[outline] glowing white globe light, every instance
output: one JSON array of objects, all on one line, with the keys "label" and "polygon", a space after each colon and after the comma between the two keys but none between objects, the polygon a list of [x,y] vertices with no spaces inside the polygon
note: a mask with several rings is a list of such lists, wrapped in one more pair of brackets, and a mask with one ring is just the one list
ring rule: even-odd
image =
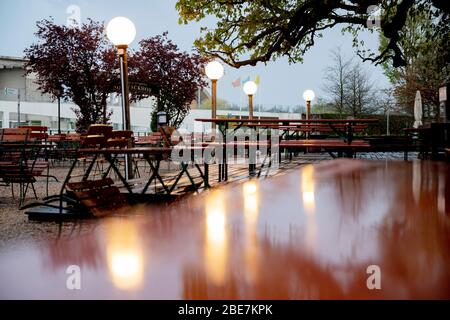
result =
[{"label": "glowing white globe light", "polygon": [[208,63],[206,67],[205,68],[205,72],[208,78],[212,80],[218,80],[223,77],[224,73],[224,69],[222,65],[222,64],[217,61],[213,61],[209,63]]},{"label": "glowing white globe light", "polygon": [[308,101],[310,102],[314,100],[315,99],[315,95],[314,91],[310,90],[306,90],[303,95],[304,100],[308,102]]},{"label": "glowing white globe light", "polygon": [[257,93],[258,88],[257,84],[253,81],[249,81],[244,84],[243,89],[246,95],[253,95]]},{"label": "glowing white globe light", "polygon": [[127,18],[123,17],[116,17],[111,20],[108,24],[106,30],[108,39],[116,46],[127,46],[133,42],[136,36],[136,30],[135,26],[133,22]]}]

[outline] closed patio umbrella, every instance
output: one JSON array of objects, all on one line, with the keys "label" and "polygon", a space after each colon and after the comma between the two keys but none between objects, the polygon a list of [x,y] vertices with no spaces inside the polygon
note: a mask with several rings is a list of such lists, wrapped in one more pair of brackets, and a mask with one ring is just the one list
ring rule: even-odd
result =
[{"label": "closed patio umbrella", "polygon": [[421,125],[422,127],[422,117],[423,113],[422,108],[422,101],[420,92],[419,89],[416,93],[415,101],[414,106],[414,118],[415,116],[414,128],[419,128]]}]

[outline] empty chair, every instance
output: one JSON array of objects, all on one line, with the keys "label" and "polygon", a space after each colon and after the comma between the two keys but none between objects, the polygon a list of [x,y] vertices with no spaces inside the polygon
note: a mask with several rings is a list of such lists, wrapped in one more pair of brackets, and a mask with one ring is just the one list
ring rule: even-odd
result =
[{"label": "empty chair", "polygon": [[5,143],[26,142],[30,139],[29,138],[31,130],[27,128],[15,128],[11,129],[1,129],[0,132],[0,141]]},{"label": "empty chair", "polygon": [[29,140],[32,141],[39,141],[43,142],[47,141],[47,140],[49,136],[47,132],[48,131],[48,127],[42,126],[19,126],[20,129],[29,129],[30,131],[29,136]]}]

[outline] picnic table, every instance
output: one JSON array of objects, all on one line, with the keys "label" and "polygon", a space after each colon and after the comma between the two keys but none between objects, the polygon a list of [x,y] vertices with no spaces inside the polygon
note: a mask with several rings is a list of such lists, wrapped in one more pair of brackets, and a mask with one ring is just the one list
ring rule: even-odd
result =
[{"label": "picnic table", "polygon": [[377,123],[379,119],[303,119],[245,119],[231,118],[227,119],[223,118],[200,118],[195,121],[214,123],[219,125],[220,131],[224,136],[229,129],[231,124],[236,124],[235,128],[232,129],[235,131],[245,126],[249,125],[253,126],[270,127],[276,128],[275,125],[288,126],[315,125],[324,124],[326,125],[341,138],[349,144],[352,142],[354,134],[354,126],[364,124]]},{"label": "picnic table", "polygon": [[[204,162],[204,170],[201,169],[199,162],[194,159],[196,147],[178,147],[179,152],[186,152],[190,153],[189,161],[181,161],[179,164],[180,168],[175,177],[174,181],[169,187],[160,174],[160,167],[161,161],[169,158],[173,152],[174,148],[160,147],[140,148],[131,148],[120,149],[114,148],[90,148],[78,149],[72,150],[76,155],[65,178],[60,190],[59,194],[44,198],[43,201],[28,204],[21,209],[32,209],[26,212],[32,219],[49,218],[55,218],[62,217],[73,218],[76,216],[82,216],[72,204],[76,203],[80,199],[73,199],[66,194],[74,194],[70,186],[76,185],[76,189],[82,189],[89,190],[90,186],[96,189],[88,192],[92,194],[85,196],[93,197],[104,188],[108,190],[119,190],[108,177],[112,171],[122,183],[122,187],[126,189],[129,196],[128,198],[133,205],[136,201],[134,196],[138,196],[139,200],[146,196],[149,188],[153,182],[158,181],[162,189],[160,194],[164,196],[171,196],[178,185],[183,175],[187,176],[191,185],[191,189],[195,191],[202,187],[209,188],[209,177],[208,162]],[[117,165],[117,160],[119,156],[142,156],[146,161],[150,168],[150,175],[142,190],[135,190],[132,185],[137,181],[131,180],[127,180]],[[81,182],[71,183],[70,181],[74,178],[73,173],[78,163],[88,155],[89,161],[86,169],[82,175]],[[107,161],[108,165],[107,169],[101,168],[101,177],[94,180],[89,180],[95,164],[99,157],[103,157]],[[189,172],[188,167],[191,162],[197,170],[201,179],[200,183],[195,183],[195,177]],[[63,207],[65,202],[72,205],[69,207]],[[89,198],[90,203],[98,200]],[[97,195],[102,198],[104,195]]]},{"label": "picnic table", "polygon": [[[173,185],[169,188],[164,182],[160,174],[160,164],[162,160],[166,159],[172,154],[173,148],[165,147],[155,147],[145,148],[135,147],[137,148],[117,149],[110,148],[100,149],[95,148],[85,149],[78,149],[77,152],[80,155],[89,155],[93,156],[88,167],[83,176],[83,180],[88,180],[96,160],[99,156],[103,156],[109,164],[109,166],[103,173],[103,178],[106,178],[112,170],[117,176],[130,194],[134,193],[132,186],[131,186],[117,166],[117,157],[120,155],[140,155],[145,159],[150,167],[150,176],[141,194],[145,194],[153,181],[158,180],[166,193],[171,194],[176,187],[183,174],[186,174],[193,186],[196,185],[192,177],[188,171],[188,163],[180,163],[181,168]],[[61,190],[62,192],[70,178],[73,171],[79,159],[76,159],[72,164]],[[204,175],[204,174],[198,163],[194,163],[194,164],[201,176],[205,186],[208,186],[208,177]],[[193,150],[190,148],[189,152]]]},{"label": "picnic table", "polygon": [[[269,179],[227,185],[178,201],[170,206],[137,207],[127,212],[127,219],[121,216],[98,220],[82,226],[90,232],[76,232],[69,238],[36,242],[31,239],[0,251],[0,264],[3,268],[0,274],[0,299],[92,299],[184,299],[191,300],[214,299],[422,299],[450,299],[450,257],[448,250],[450,227],[450,166],[442,162],[384,162],[340,159],[312,165]],[[73,261],[83,269],[83,290],[68,291],[61,279]],[[381,273],[381,291],[367,287],[368,280],[378,266]],[[33,291],[28,287],[31,280],[33,284]]]},{"label": "picnic table", "polygon": [[[363,148],[368,148],[370,144],[358,141],[354,144],[354,137],[355,129],[358,130],[363,126],[371,123],[377,123],[379,119],[252,119],[230,118],[199,118],[195,121],[213,123],[219,125],[219,129],[225,139],[231,124],[236,126],[232,129],[235,132],[243,127],[259,128],[257,127],[266,128],[283,129],[307,127],[310,129],[315,126],[327,126],[330,130],[338,135],[339,139],[343,140],[347,146],[343,145],[343,143],[337,140],[331,141],[325,145],[322,141],[318,141],[316,147],[325,148],[332,148],[335,146],[340,149],[349,149],[347,154],[352,155],[355,149]],[[222,180],[228,181],[228,166],[225,148],[223,155],[223,161],[219,165],[219,182]],[[291,150],[296,149],[301,149],[305,148],[305,141],[298,141],[297,145],[290,143],[287,149]],[[252,174],[255,168],[254,164],[249,164],[249,173]],[[313,143],[309,142],[306,147],[315,147]],[[282,139],[287,135],[284,134],[279,137]],[[281,143],[280,147],[285,148]],[[264,140],[260,143],[266,143]],[[339,152],[340,155],[345,153]],[[224,143],[224,148],[227,146]]]}]

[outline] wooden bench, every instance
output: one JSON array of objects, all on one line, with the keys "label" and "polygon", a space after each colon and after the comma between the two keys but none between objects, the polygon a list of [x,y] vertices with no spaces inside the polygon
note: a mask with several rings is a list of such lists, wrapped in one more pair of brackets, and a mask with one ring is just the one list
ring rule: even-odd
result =
[{"label": "wooden bench", "polygon": [[31,129],[21,128],[10,129],[6,128],[8,129],[0,129],[0,141],[5,142],[25,142],[29,140]]},{"label": "wooden bench", "polygon": [[128,202],[124,195],[120,191],[118,187],[114,185],[113,179],[107,178],[102,180],[77,182],[73,183],[68,183],[67,186],[68,195],[71,196],[78,201],[95,217],[102,217],[110,214],[114,212],[125,208],[129,206]]},{"label": "wooden bench", "polygon": [[20,129],[30,129],[29,140],[36,141],[47,141],[47,140],[49,136],[47,132],[48,131],[48,127],[42,126],[19,126]]},{"label": "wooden bench", "polygon": [[[311,125],[296,125],[278,126],[278,129],[286,131],[303,132],[319,132],[327,133],[334,132],[333,128],[326,124],[313,124]],[[352,131],[355,133],[361,133],[369,127],[366,125],[352,125]],[[332,126],[337,130],[344,131],[348,129],[348,126],[343,124],[336,124]]]},{"label": "wooden bench", "polygon": [[286,140],[280,142],[279,146],[283,148],[303,148],[307,147],[328,148],[332,148],[341,149],[339,148],[348,149],[355,148],[359,149],[364,148],[369,148],[370,144],[366,141],[362,140],[353,140],[351,144],[348,143],[342,140],[336,139],[327,139],[315,140],[312,139],[308,140]]},{"label": "wooden bench", "polygon": [[[353,140],[350,144],[342,140],[336,139],[326,139],[316,140],[310,139],[308,140],[289,140],[281,141],[279,145],[280,150],[286,149],[291,153],[292,151],[307,150],[310,148],[316,148],[328,152],[332,157],[336,156],[331,152],[336,151],[338,152],[338,157],[340,157],[345,153],[350,156],[353,156],[354,152],[359,151],[363,151],[370,150],[370,143],[366,141],[362,140]],[[292,159],[292,153],[291,156]]]}]

